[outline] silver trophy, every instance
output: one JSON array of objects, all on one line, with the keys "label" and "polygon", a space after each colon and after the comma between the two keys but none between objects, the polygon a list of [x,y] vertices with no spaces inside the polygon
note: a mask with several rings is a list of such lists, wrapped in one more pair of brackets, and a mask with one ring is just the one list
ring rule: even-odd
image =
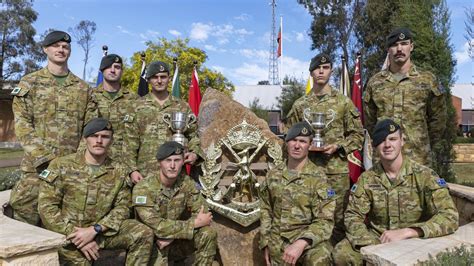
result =
[{"label": "silver trophy", "polygon": [[330,123],[334,121],[335,117],[335,111],[331,109],[328,110],[328,113],[318,112],[311,112],[310,108],[306,108],[303,113],[304,118],[306,122],[310,124],[315,132],[315,137],[314,135],[312,146],[317,149],[322,148],[325,144],[323,137],[324,133],[324,129],[329,126]]},{"label": "silver trophy", "polygon": [[187,147],[188,141],[184,134],[184,133],[191,125],[197,121],[196,117],[195,115],[177,111],[178,112],[172,112],[171,114],[167,113],[164,114],[163,117],[164,122],[167,124],[174,133],[172,136],[171,140],[177,142],[181,144],[185,147]]}]

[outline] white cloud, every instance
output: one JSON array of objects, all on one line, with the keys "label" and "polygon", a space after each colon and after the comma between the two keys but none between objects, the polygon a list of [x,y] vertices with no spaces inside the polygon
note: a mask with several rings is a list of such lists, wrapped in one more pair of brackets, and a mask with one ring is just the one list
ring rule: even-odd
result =
[{"label": "white cloud", "polygon": [[124,34],[133,35],[132,33],[120,25],[119,25],[117,26],[116,26],[119,31]]},{"label": "white cloud", "polygon": [[226,75],[232,76],[235,81],[236,85],[256,85],[259,81],[268,79],[268,71],[267,67],[259,64],[255,64],[243,63],[242,65],[234,69],[232,69],[230,73],[226,73]]},{"label": "white cloud", "polygon": [[219,52],[224,52],[228,51],[226,49],[218,48],[212,45],[204,45],[204,49],[208,51]]},{"label": "white cloud", "polygon": [[233,25],[229,24],[214,25],[213,23],[206,24],[199,22],[191,24],[191,29],[190,38],[197,41],[207,41],[211,37],[215,38],[217,43],[221,46],[230,42],[230,40],[234,40],[238,43],[242,43],[245,39],[245,36],[252,35],[253,31],[249,31],[243,28],[235,29]]},{"label": "white cloud", "polygon": [[210,31],[212,30],[212,26],[198,22],[199,23],[193,23],[191,27],[191,31],[190,38],[199,41],[204,41],[208,39]]},{"label": "white cloud", "polygon": [[295,35],[296,33],[296,38],[295,38],[297,42],[303,42],[305,40],[305,36],[304,33],[300,32],[296,32]]},{"label": "white cloud", "polygon": [[243,49],[239,50],[239,52],[241,55],[252,60],[256,62],[263,63],[268,62],[269,58],[269,53],[267,50],[247,49]]},{"label": "white cloud", "polygon": [[252,17],[248,14],[244,13],[238,16],[234,17],[234,19],[244,21],[246,21]]},{"label": "white cloud", "polygon": [[[470,59],[468,51],[469,47],[469,43],[467,41],[460,50],[456,51],[454,54],[457,60],[457,64],[460,65],[464,63],[468,62],[472,59]],[[474,42],[474,40],[471,41]]]},{"label": "white cloud", "polygon": [[170,34],[176,37],[178,37],[182,35],[182,33],[176,30],[172,29],[168,31]]},{"label": "white cloud", "polygon": [[160,37],[160,33],[156,31],[150,30],[145,31],[147,32],[141,33],[139,34],[140,38],[147,41],[150,40],[155,40],[159,38]]},{"label": "white cloud", "polygon": [[309,75],[308,68],[309,64],[309,60],[307,61],[302,61],[298,59],[292,57],[284,56],[283,58],[283,62],[282,73],[279,73],[281,79],[282,78],[286,76],[293,77],[294,77],[298,79],[302,79],[306,80],[307,79]]}]

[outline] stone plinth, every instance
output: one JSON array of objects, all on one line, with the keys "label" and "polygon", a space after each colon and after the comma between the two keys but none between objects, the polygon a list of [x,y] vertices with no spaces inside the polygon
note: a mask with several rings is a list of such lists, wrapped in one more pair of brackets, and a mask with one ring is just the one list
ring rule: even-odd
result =
[{"label": "stone plinth", "polygon": [[[14,220],[3,215],[3,207],[0,207],[0,265],[59,265],[57,249],[65,243],[65,236],[45,229]],[[0,193],[0,206],[7,202],[10,196],[10,191],[4,191]]]},{"label": "stone plinth", "polygon": [[449,185],[450,193],[454,201],[459,213],[459,225],[467,224],[474,221],[474,188],[451,183]]},{"label": "stone plinth", "polygon": [[474,222],[462,226],[453,234],[442,237],[427,239],[414,238],[390,243],[368,246],[361,248],[361,252],[364,259],[369,263],[375,265],[414,265],[419,261],[425,261],[429,259],[429,254],[434,257],[439,253],[463,245],[463,244],[467,246],[474,245]]}]

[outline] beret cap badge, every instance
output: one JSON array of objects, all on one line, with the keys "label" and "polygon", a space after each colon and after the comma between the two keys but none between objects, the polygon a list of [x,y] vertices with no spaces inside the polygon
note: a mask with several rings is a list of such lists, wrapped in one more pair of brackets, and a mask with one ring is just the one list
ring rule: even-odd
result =
[{"label": "beret cap badge", "polygon": [[163,65],[160,65],[159,69],[160,71],[164,71],[165,69]]},{"label": "beret cap badge", "polygon": [[404,33],[400,33],[399,38],[401,40],[405,39],[405,37],[406,37]]},{"label": "beret cap badge", "polygon": [[321,59],[321,63],[325,63],[327,61],[326,57],[323,56]]},{"label": "beret cap badge", "polygon": [[116,56],[114,61],[116,62],[116,63],[120,61],[121,60],[117,57]]},{"label": "beret cap badge", "polygon": [[307,128],[304,127],[301,132],[301,133],[306,135],[307,133],[308,135],[308,131]]},{"label": "beret cap badge", "polygon": [[391,124],[390,127],[389,131],[390,129],[390,132],[394,132],[396,128],[395,125]]}]

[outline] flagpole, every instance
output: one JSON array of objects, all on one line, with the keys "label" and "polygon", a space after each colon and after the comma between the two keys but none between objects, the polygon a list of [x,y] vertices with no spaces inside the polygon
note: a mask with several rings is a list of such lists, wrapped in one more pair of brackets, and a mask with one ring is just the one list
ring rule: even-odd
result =
[{"label": "flagpole", "polygon": [[279,74],[280,80],[280,85],[283,85],[283,18],[284,17],[280,16],[280,27],[281,31],[280,48],[281,46],[280,50],[281,54],[280,59],[280,76]]}]

